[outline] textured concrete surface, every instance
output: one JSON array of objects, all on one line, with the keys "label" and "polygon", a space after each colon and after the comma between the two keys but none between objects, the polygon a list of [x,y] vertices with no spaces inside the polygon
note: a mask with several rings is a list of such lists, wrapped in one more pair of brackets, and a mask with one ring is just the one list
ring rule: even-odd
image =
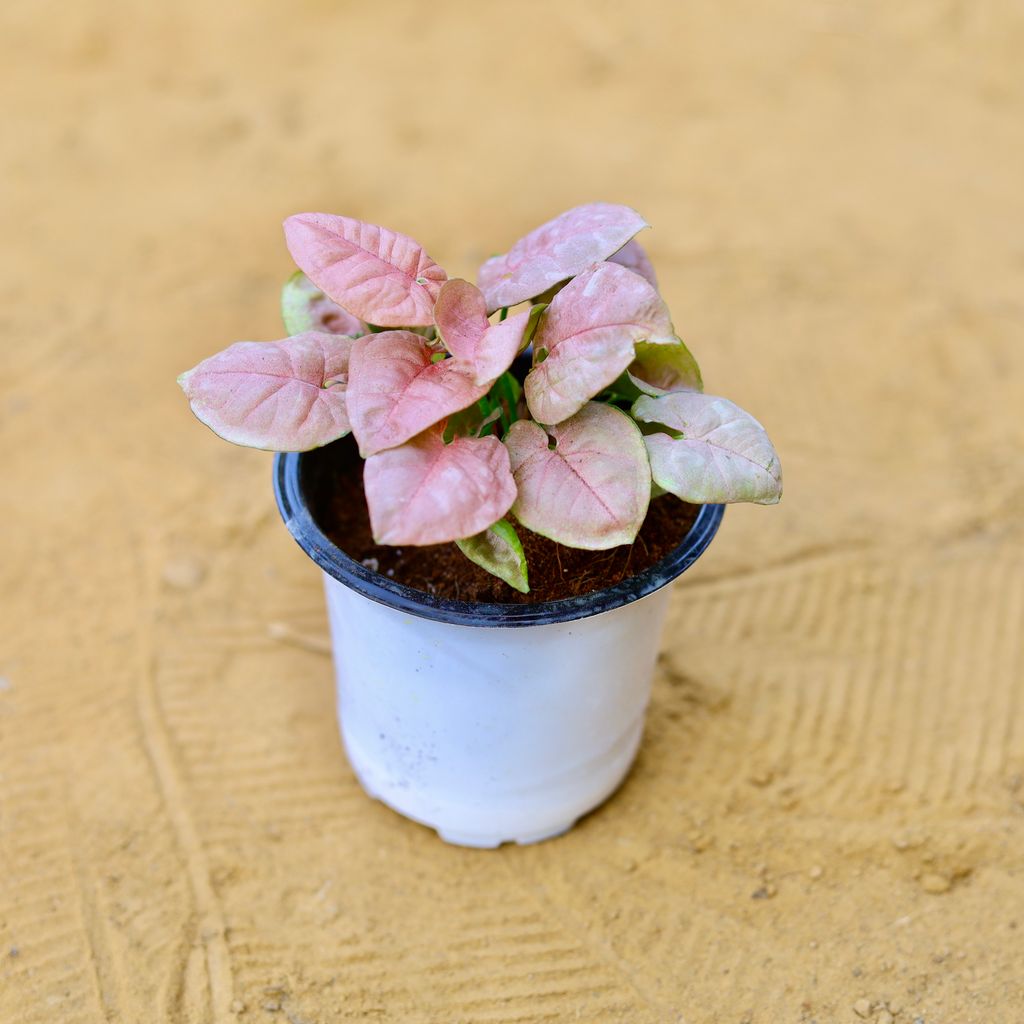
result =
[{"label": "textured concrete surface", "polygon": [[[25,1022],[627,1021],[632,1022],[1017,1022],[1024,1011],[1024,414],[1024,9],[1014,2],[570,3],[6,3],[0,13],[4,123],[1,139],[0,540],[0,1021]],[[624,790],[563,840],[484,854],[451,848],[361,795],[338,746],[318,575],[279,525],[269,490],[269,457],[222,444],[189,416],[174,376],[232,339],[278,337],[276,288],[290,267],[278,224],[286,213],[318,208],[361,216],[414,234],[453,273],[471,274],[479,259],[561,209],[595,198],[632,203],[656,226],[647,238],[678,326],[702,362],[710,390],[731,395],[767,424],[782,454],[788,493],[779,508],[735,508],[702,565],[677,589],[643,752]]]}]

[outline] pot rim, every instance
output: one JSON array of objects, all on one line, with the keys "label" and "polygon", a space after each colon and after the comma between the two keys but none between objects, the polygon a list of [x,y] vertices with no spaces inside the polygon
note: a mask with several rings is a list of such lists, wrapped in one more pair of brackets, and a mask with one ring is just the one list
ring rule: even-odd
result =
[{"label": "pot rim", "polygon": [[696,561],[715,537],[724,514],[724,504],[701,505],[697,518],[678,546],[653,566],[610,587],[574,597],[529,604],[470,602],[434,597],[371,570],[345,553],[325,535],[313,518],[302,488],[302,452],[275,453],[273,468],[273,484],[277,506],[290,533],[307,555],[330,576],[370,600],[412,615],[450,624],[474,627],[520,627],[568,622],[608,612],[646,597],[672,582]]}]

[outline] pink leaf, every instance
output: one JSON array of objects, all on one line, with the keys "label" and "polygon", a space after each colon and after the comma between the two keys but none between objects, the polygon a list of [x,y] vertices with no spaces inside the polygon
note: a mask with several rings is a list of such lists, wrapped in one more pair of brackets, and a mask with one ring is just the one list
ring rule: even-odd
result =
[{"label": "pink leaf", "polygon": [[479,534],[505,515],[515,499],[516,489],[510,468],[508,452],[496,437],[457,438],[446,446],[438,429],[425,432],[404,444],[371,456],[364,466],[364,485],[374,539],[378,544],[401,545],[424,545],[448,542]]},{"label": "pink leaf", "polygon": [[434,318],[446,348],[455,358],[473,365],[476,383],[489,385],[510,367],[521,347],[530,312],[526,311],[493,325],[487,319],[486,303],[482,294],[475,286],[461,279],[451,279],[442,287],[435,307]]},{"label": "pink leaf", "polygon": [[207,359],[178,378],[196,416],[220,436],[236,444],[274,451],[302,451],[316,448],[347,434],[350,429],[345,396],[352,338],[312,331],[279,341],[266,343],[240,342]]},{"label": "pink leaf", "polygon": [[635,239],[631,239],[619,251],[608,257],[608,261],[616,263],[623,266],[644,278],[657,290],[658,283],[655,271],[645,250]]},{"label": "pink leaf", "polygon": [[683,342],[679,341],[675,344],[650,344],[642,341],[636,345],[636,358],[628,369],[630,380],[643,393],[656,396],[679,390],[701,391],[703,387],[701,375],[697,362]]},{"label": "pink leaf", "polygon": [[356,337],[367,333],[367,326],[330,299],[300,271],[296,271],[283,286],[281,297],[282,318],[290,336],[313,330]]},{"label": "pink leaf", "polygon": [[771,505],[779,501],[782,490],[781,466],[772,444],[760,423],[728,399],[693,392],[676,392],[657,398],[641,397],[633,404],[633,414],[638,420],[667,427],[677,435],[651,433],[644,438],[649,453],[654,481],[665,490],[687,501],[697,503],[746,501]]},{"label": "pink leaf", "polygon": [[542,293],[559,282],[575,276],[619,250],[634,235],[648,225],[637,212],[626,206],[604,203],[594,203],[571,209],[533,231],[516,243],[508,253],[486,261],[480,269],[478,279],[490,310],[513,305]]},{"label": "pink leaf", "polygon": [[355,316],[379,326],[424,326],[433,324],[433,305],[447,275],[425,252],[421,246],[408,236],[350,218],[318,213],[305,213],[289,217],[284,224],[287,244],[296,263],[317,286],[342,307]]},{"label": "pink leaf", "polygon": [[[532,421],[519,420],[512,424],[506,439],[518,492],[512,513],[529,529],[562,544],[582,549],[603,549],[633,542],[646,516],[651,490],[651,474],[642,436],[630,417],[611,406],[588,402],[574,417],[546,430]],[[556,444],[550,448],[549,434]]]},{"label": "pink leaf", "polygon": [[485,395],[489,386],[476,384],[472,365],[455,359],[432,362],[432,353],[421,336],[410,331],[389,331],[357,339],[353,346],[348,394],[348,408],[353,430],[364,458],[401,444],[450,415],[468,407]]},{"label": "pink leaf", "polygon": [[677,343],[665,303],[646,280],[617,264],[603,263],[574,279],[554,297],[533,339],[535,351],[547,350],[547,357],[528,374],[524,388],[531,414],[541,423],[558,423],[577,412],[583,404],[613,382],[634,360],[634,344],[640,340],[660,344]]}]

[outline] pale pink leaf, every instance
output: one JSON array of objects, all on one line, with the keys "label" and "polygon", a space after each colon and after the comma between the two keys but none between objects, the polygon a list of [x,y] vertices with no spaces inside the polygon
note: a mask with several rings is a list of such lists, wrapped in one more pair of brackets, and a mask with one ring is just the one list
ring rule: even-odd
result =
[{"label": "pale pink leaf", "polygon": [[651,344],[643,341],[636,345],[636,357],[628,369],[629,378],[640,391],[648,395],[656,396],[679,390],[701,391],[703,386],[700,370],[696,360],[681,340],[674,344]]},{"label": "pale pink leaf", "polygon": [[438,330],[447,349],[455,358],[473,365],[476,383],[489,385],[509,368],[522,346],[524,335],[530,316],[530,311],[522,312],[496,324],[489,324],[484,296],[475,286],[461,279],[451,279],[442,287],[435,307],[434,316]]},{"label": "pale pink leaf", "polygon": [[777,455],[764,429],[757,420],[727,399],[695,392],[680,391],[660,397],[642,397],[633,404],[633,414],[638,420],[667,427],[672,433],[652,433],[645,437],[655,484],[692,503],[752,502],[771,505],[779,501],[782,491],[782,472]]},{"label": "pale pink leaf", "polygon": [[447,275],[412,238],[388,229],[349,218],[319,213],[304,213],[289,217],[284,224],[287,245],[296,263],[315,284],[344,309],[368,323],[387,327],[432,325],[434,302]]},{"label": "pale pink leaf", "polygon": [[297,335],[311,330],[357,337],[367,333],[366,325],[330,299],[300,271],[296,271],[285,283],[282,289],[281,300],[282,318],[289,335]]},{"label": "pale pink leaf", "polygon": [[575,416],[546,430],[532,421],[520,420],[513,423],[505,440],[519,494],[512,511],[524,526],[559,543],[582,549],[603,549],[633,542],[646,516],[651,490],[651,473],[642,436],[635,423],[624,413],[611,406],[589,402]]},{"label": "pale pink leaf", "polygon": [[420,335],[407,331],[387,331],[357,339],[353,345],[348,392],[348,408],[353,430],[363,457],[401,444],[450,415],[469,407],[487,393],[487,385],[476,384],[472,365],[450,357],[434,363],[433,353]]},{"label": "pale pink leaf", "polygon": [[640,275],[657,290],[658,286],[657,277],[652,264],[643,246],[635,239],[630,239],[619,251],[608,257],[608,261],[619,264]]},{"label": "pale pink leaf", "polygon": [[458,438],[446,445],[439,430],[428,430],[400,446],[372,455],[365,463],[363,481],[375,541],[383,545],[426,545],[452,541],[477,535],[508,513],[516,494],[507,450],[496,437]]},{"label": "pale pink leaf", "polygon": [[275,451],[303,451],[318,447],[347,434],[351,430],[346,408],[346,390],[352,338],[317,332],[308,332],[276,342],[237,342],[177,378],[196,416],[222,438],[240,445]]},{"label": "pale pink leaf", "polygon": [[621,266],[604,262],[574,279],[556,295],[542,319],[533,340],[534,350],[548,354],[526,377],[524,389],[532,417],[541,423],[557,423],[574,414],[591,398],[610,385],[634,361],[636,341],[664,344],[677,342],[666,305],[648,281]]},{"label": "pale pink leaf", "polygon": [[571,209],[536,229],[516,243],[506,254],[488,259],[479,270],[478,281],[490,311],[509,306],[539,295],[557,283],[579,274],[621,249],[632,236],[648,225],[637,212],[626,206],[604,203],[593,203]]}]

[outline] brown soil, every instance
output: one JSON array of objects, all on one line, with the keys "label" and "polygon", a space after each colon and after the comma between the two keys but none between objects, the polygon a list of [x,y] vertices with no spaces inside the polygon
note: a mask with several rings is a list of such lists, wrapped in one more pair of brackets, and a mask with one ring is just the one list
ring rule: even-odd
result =
[{"label": "brown soil", "polygon": [[323,530],[342,550],[371,569],[421,591],[439,597],[464,601],[516,604],[558,600],[609,587],[656,564],[678,545],[694,523],[699,508],[668,495],[653,501],[636,543],[601,551],[584,551],[563,546],[518,526],[518,532],[527,557],[530,592],[523,595],[467,559],[454,543],[415,547],[391,547],[374,543],[362,485],[362,465],[350,440],[346,439],[316,452],[310,459],[309,496],[314,517]]}]

